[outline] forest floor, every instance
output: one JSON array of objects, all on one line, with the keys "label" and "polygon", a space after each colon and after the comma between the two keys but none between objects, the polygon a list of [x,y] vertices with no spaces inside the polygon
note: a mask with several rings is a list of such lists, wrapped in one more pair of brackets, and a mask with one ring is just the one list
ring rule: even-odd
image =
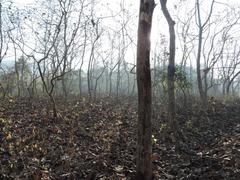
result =
[{"label": "forest floor", "polygon": [[[74,179],[78,180],[85,179],[89,180],[96,179],[123,180],[132,178],[135,172],[135,155],[136,149],[137,121],[136,105],[127,103],[117,103],[107,99],[90,104],[81,99],[81,101],[73,100],[68,103],[59,103],[58,108],[61,115],[59,119],[53,119],[48,112],[49,108],[47,103],[43,101],[34,101],[30,104],[28,100],[24,99],[8,99],[0,102],[0,179],[46,180],[51,179],[63,180]],[[191,109],[179,110],[177,117],[181,128],[186,137],[186,141],[180,145],[181,148],[177,150],[175,145],[177,141],[168,132],[168,128],[166,124],[166,111],[153,117],[153,156],[152,156],[155,179],[174,179],[191,180],[195,179],[204,180],[210,179],[215,180],[227,179],[228,180],[240,180],[240,101],[236,100],[233,102],[225,104],[217,101],[212,102],[207,112],[203,113],[197,105],[193,105]]]}]

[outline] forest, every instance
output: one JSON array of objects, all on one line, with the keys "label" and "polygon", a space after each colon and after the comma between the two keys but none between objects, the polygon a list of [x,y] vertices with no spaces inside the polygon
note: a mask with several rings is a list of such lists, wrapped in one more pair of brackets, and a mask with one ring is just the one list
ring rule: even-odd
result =
[{"label": "forest", "polygon": [[0,0],[0,180],[207,180],[240,180],[240,26],[240,2],[224,0],[118,0]]}]

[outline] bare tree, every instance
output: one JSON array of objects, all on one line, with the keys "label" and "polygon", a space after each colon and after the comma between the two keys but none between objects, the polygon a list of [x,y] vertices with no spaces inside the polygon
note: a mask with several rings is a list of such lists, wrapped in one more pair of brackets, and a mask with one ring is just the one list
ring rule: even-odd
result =
[{"label": "bare tree", "polygon": [[[9,49],[10,38],[8,38],[8,31],[5,27],[7,26],[3,26],[9,22],[4,21],[3,4],[1,0],[0,5],[0,69],[2,69],[1,62],[2,64],[2,61],[5,57],[6,56]],[[0,91],[2,91],[5,95],[6,90],[5,90],[3,85],[2,85],[0,81]]]},{"label": "bare tree", "polygon": [[203,35],[204,29],[207,25],[211,17],[213,10],[214,2],[216,1],[212,0],[209,13],[205,21],[203,23],[202,21],[200,5],[199,0],[196,0],[196,21],[198,28],[198,48],[196,61],[197,67],[197,78],[199,93],[201,98],[202,106],[205,108],[207,108],[208,101],[207,100],[207,95],[204,90],[202,82],[201,67],[201,57],[202,49]]},{"label": "bare tree", "polygon": [[[223,95],[229,95],[231,86],[234,82],[234,81],[238,76],[240,73],[239,68],[240,62],[239,57],[240,59],[240,50],[238,46],[238,40],[231,40],[228,48],[225,54],[225,56],[222,56],[221,60],[221,64],[219,68],[218,66],[218,73],[222,79],[223,80],[222,85],[223,91]],[[232,45],[234,46],[232,49]]]},{"label": "bare tree", "polygon": [[168,111],[169,117],[168,115],[169,121],[169,123],[172,130],[175,135],[175,137],[178,137],[179,135],[179,129],[177,121],[175,119],[175,91],[174,86],[175,66],[175,53],[176,49],[175,40],[175,31],[174,27],[175,23],[172,18],[167,8],[166,3],[167,5],[167,0],[160,0],[161,5],[163,13],[167,21],[169,28],[170,39],[169,48],[169,55],[168,74],[167,82],[168,86]]},{"label": "bare tree", "polygon": [[99,18],[96,22],[92,19],[93,24],[92,22],[93,30],[93,33],[91,35],[91,47],[89,59],[88,63],[87,74],[87,81],[88,89],[89,101],[91,101],[93,97],[92,91],[93,93],[93,85],[92,81],[93,75],[93,64],[95,57],[95,49],[98,41],[102,33],[103,32],[99,32]]},{"label": "bare tree", "polygon": [[[46,78],[47,63],[47,59],[48,61],[50,57],[53,57],[54,48],[56,44],[61,31],[61,26],[63,21],[63,17],[64,13],[60,12],[60,17],[53,20],[53,12],[48,12],[51,14],[46,18],[48,19],[43,19],[43,24],[39,23],[41,25],[40,26],[44,25],[44,32],[40,33],[35,30],[36,27],[32,27],[33,34],[36,38],[38,46],[36,48],[34,47],[30,47],[21,35],[20,38],[18,38],[14,37],[13,32],[11,38],[11,39],[18,47],[25,56],[32,59],[36,62],[37,68],[43,87],[44,92],[46,93],[49,98],[53,112],[53,116],[57,118],[57,109],[53,93],[55,85],[55,80],[56,80],[63,75],[61,74],[62,75],[57,74],[59,68],[61,64],[58,64],[57,68],[52,72],[53,73],[48,72],[49,76],[47,76]],[[25,46],[33,52],[30,53],[26,52],[25,47],[24,49]],[[29,20],[33,23],[33,19]],[[51,77],[49,81],[49,77],[50,76]]]},{"label": "bare tree", "polygon": [[155,3],[154,0],[141,0],[140,3],[140,7],[138,27],[138,31],[137,54],[137,74],[138,96],[138,134],[137,157],[137,179],[148,180],[152,180],[152,161],[151,163],[152,147],[151,143],[152,129],[151,116],[152,112],[151,103],[152,105],[151,98],[152,94],[151,89],[151,83],[150,58],[150,47],[151,45],[150,40],[150,36],[152,24],[152,19],[153,11],[155,7]]},{"label": "bare tree", "polygon": [[6,28],[5,30],[3,24],[8,22],[3,22],[3,9],[2,2],[0,2],[0,66],[3,59],[6,55],[9,48],[8,46],[10,39],[7,39],[7,35]]},{"label": "bare tree", "polygon": [[83,48],[81,56],[81,59],[79,71],[79,78],[78,76],[79,80],[79,93],[81,97],[82,93],[82,70],[84,62],[85,55],[86,51],[87,41],[87,24],[85,21],[84,26],[84,37]]}]

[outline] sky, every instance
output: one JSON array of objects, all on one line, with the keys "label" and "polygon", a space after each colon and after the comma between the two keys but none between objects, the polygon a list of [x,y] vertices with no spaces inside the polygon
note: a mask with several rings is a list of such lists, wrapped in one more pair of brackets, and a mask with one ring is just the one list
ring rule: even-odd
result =
[{"label": "sky", "polygon": [[24,5],[34,3],[34,0],[11,0],[15,3],[20,4],[26,4]]},{"label": "sky", "polygon": [[[158,23],[161,18],[162,20],[162,17],[160,9],[159,2],[157,1],[155,2],[157,5],[154,11],[153,22],[152,35],[152,39],[153,41],[157,39],[156,36],[158,36],[159,32],[158,31],[159,23]],[[34,6],[34,4],[35,0],[12,0],[13,2],[17,4],[21,7],[28,6]],[[134,5],[129,8],[133,8],[134,11],[138,11],[140,1],[136,0],[125,0],[126,7],[127,6],[130,4],[132,4]],[[112,0],[109,2],[111,2],[112,6],[114,4],[118,4],[122,1],[120,0]],[[164,24],[164,28],[160,30],[162,30],[167,32],[168,31],[167,26],[166,28]],[[175,3],[174,4],[175,4],[180,0],[174,0]],[[105,1],[107,3],[109,0],[103,0],[103,4],[104,2]],[[169,8],[172,4],[170,3],[167,4],[169,4]],[[114,5],[113,7],[113,11],[114,9]],[[169,1],[170,2],[173,0]],[[136,20],[137,22],[137,19]]]},{"label": "sky", "polygon": [[[155,2],[157,5],[154,11],[153,22],[152,34],[152,38],[153,42],[155,40],[159,33],[159,31],[164,33],[167,34],[168,30],[166,26],[166,24],[165,20],[162,15],[161,10],[160,3],[159,5],[159,0],[155,0]],[[176,15],[175,11],[179,11],[179,9],[173,11],[174,7],[178,7],[179,3],[182,0],[168,0],[168,4],[167,5],[170,12],[173,16]],[[21,6],[34,6],[34,4],[35,0],[11,0],[15,3]],[[125,2],[126,6],[130,4],[132,4],[134,5],[128,8],[133,8],[134,11],[138,11],[139,4],[140,0],[125,0]],[[220,4],[221,3],[225,4],[234,5],[232,4],[240,5],[240,1],[238,0],[217,0],[216,2]],[[211,1],[209,0],[204,0],[204,4],[203,5],[205,11],[210,5]],[[187,10],[189,6],[190,7],[192,7],[195,2],[195,0],[184,0],[182,1],[187,1],[188,7],[186,7]],[[120,0],[111,0],[111,4],[118,4],[122,1]],[[107,3],[109,0],[102,0],[104,4],[104,1]],[[159,29],[160,26],[164,28]],[[222,9],[221,8],[217,10],[219,11]],[[221,5],[218,5],[218,7],[221,7]],[[114,7],[112,7],[113,9],[114,11]],[[163,26],[160,25],[164,24],[163,25]],[[40,1],[42,0],[37,0]]]},{"label": "sky", "polygon": [[[151,36],[152,45],[152,49],[154,49],[155,44],[159,42],[159,36],[160,34],[164,34],[168,39],[168,27],[164,18],[162,14],[161,9],[159,2],[159,0],[154,0],[157,5],[154,11],[153,20],[153,24]],[[180,7],[179,4],[180,0],[169,0],[167,5],[174,20],[175,18],[176,20],[176,16],[182,16],[182,18],[184,18],[183,14],[190,9],[194,7],[195,0],[182,0],[185,1],[184,7]],[[136,23],[137,25],[138,18],[138,14],[139,4],[140,0],[125,0],[125,5],[127,9],[131,12],[136,12],[136,18],[133,23],[135,27]],[[215,11],[221,12],[223,5],[221,4],[227,4],[231,5],[235,4],[239,6],[240,5],[240,1],[224,0],[216,0],[217,4],[215,5],[219,8],[215,8],[214,11]],[[31,6],[35,7],[35,0],[12,0],[18,7]],[[102,0],[101,0],[102,4],[106,3],[110,4],[109,7],[110,9],[115,10],[115,6],[119,8],[119,3],[124,0]],[[203,20],[209,9],[211,1],[209,0],[204,0],[202,6],[203,14],[202,12]],[[134,63],[135,59],[131,57],[129,57],[133,55],[128,55],[127,59],[132,59],[130,63]],[[133,32],[133,35],[137,36],[137,29],[135,28],[132,30],[136,30],[136,32]],[[179,51],[177,55],[177,56],[181,56]],[[111,22],[107,23],[111,26]],[[38,0],[39,2],[42,0]]]}]

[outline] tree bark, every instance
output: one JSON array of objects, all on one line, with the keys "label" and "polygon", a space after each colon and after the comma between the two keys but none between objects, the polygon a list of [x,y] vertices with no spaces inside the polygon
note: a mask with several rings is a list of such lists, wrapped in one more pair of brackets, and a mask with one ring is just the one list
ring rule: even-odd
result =
[{"label": "tree bark", "polygon": [[152,145],[151,138],[152,134],[151,111],[152,111],[151,106],[152,102],[151,93],[151,83],[150,60],[150,47],[151,45],[150,40],[150,36],[152,25],[152,17],[155,4],[154,0],[140,0],[140,7],[138,27],[138,31],[137,54],[137,74],[138,96],[138,133],[137,156],[137,179],[142,180],[148,180],[152,179],[152,164],[151,160],[152,150]]},{"label": "tree bark", "polygon": [[86,49],[87,41],[87,32],[86,27],[86,23],[85,21],[84,30],[84,41],[83,50],[81,58],[81,62],[79,70],[79,94],[81,98],[82,95],[82,69],[84,61]]},{"label": "tree bark", "polygon": [[226,94],[229,95],[230,91],[230,87],[235,79],[240,73],[240,71],[236,73],[231,79],[228,83],[226,89]]},{"label": "tree bark", "polygon": [[196,0],[197,17],[195,18],[197,18],[198,34],[198,48],[196,61],[197,65],[197,76],[198,88],[202,104],[202,107],[205,109],[207,109],[208,102],[207,99],[207,90],[205,93],[203,86],[201,72],[201,65],[200,60],[201,62],[202,45],[203,35],[203,31],[205,27],[209,21],[213,11],[214,0],[212,0],[212,1],[209,14],[208,14],[207,18],[203,24],[202,22],[200,8],[199,0]]},{"label": "tree bark", "polygon": [[175,120],[175,94],[174,85],[175,67],[175,53],[176,49],[175,40],[175,31],[174,27],[175,23],[172,18],[167,8],[166,3],[167,5],[167,0],[160,0],[161,5],[163,13],[167,21],[169,28],[170,39],[169,50],[169,55],[168,74],[168,78],[167,82],[168,86],[168,113],[169,123],[171,128],[175,134],[176,135],[179,133],[175,133],[179,131],[177,124],[177,123]]}]

